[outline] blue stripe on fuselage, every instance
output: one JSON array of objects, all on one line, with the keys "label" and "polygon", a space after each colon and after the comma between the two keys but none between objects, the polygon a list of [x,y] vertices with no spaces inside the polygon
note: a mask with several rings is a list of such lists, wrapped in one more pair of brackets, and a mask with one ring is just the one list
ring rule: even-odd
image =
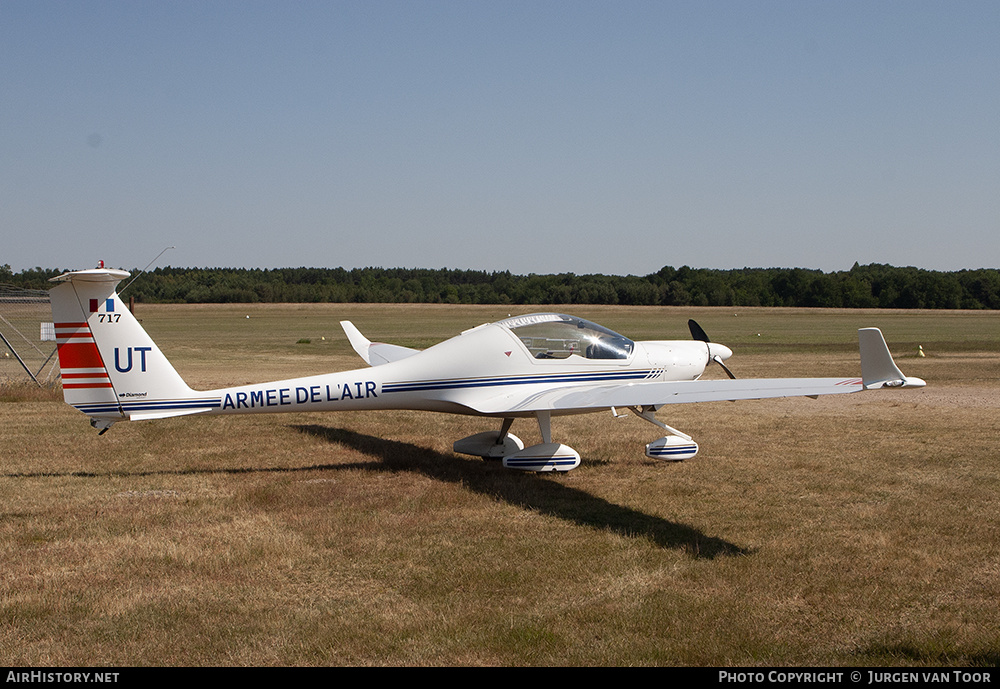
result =
[{"label": "blue stripe on fuselage", "polygon": [[382,390],[385,393],[477,388],[504,386],[593,382],[611,382],[646,379],[656,372],[651,370],[612,371],[511,376],[482,378],[469,378],[442,380],[430,380],[382,384]]}]

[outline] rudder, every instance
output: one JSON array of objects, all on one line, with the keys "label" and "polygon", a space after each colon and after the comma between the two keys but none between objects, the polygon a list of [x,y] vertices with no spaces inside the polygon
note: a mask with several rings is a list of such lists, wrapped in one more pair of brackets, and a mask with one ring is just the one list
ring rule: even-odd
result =
[{"label": "rudder", "polygon": [[115,292],[118,283],[130,274],[124,271],[104,269],[70,272],[51,279],[59,285],[50,290],[50,294],[65,401],[91,417],[93,426],[106,430],[113,422],[126,418],[153,418],[152,410],[178,406],[174,401],[192,398],[193,393]]}]

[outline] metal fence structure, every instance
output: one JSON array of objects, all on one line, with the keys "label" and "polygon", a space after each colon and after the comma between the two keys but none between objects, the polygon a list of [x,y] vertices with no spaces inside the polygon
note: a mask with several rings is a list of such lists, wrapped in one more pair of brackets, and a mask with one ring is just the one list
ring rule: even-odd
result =
[{"label": "metal fence structure", "polygon": [[0,382],[31,380],[41,386],[54,384],[59,381],[58,362],[48,291],[24,289],[0,283]]}]

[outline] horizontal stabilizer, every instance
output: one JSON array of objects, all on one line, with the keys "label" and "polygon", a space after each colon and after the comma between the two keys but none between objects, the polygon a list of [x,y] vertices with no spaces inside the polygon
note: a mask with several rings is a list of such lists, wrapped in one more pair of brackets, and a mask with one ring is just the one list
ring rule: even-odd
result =
[{"label": "horizontal stabilizer", "polygon": [[130,273],[120,270],[100,268],[102,269],[96,269],[76,271],[71,271],[49,279],[50,282],[69,282],[92,283],[109,283],[116,286],[120,281],[130,276]]}]

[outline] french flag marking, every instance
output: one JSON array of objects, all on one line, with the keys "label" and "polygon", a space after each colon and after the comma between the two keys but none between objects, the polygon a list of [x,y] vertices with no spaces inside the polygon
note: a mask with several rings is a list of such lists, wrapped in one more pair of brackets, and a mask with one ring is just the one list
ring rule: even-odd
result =
[{"label": "french flag marking", "polygon": [[[95,313],[99,311],[99,300],[93,298],[89,300],[89,309],[91,313]],[[106,312],[110,313],[114,312],[114,298],[108,298],[105,303],[105,308]]]}]

